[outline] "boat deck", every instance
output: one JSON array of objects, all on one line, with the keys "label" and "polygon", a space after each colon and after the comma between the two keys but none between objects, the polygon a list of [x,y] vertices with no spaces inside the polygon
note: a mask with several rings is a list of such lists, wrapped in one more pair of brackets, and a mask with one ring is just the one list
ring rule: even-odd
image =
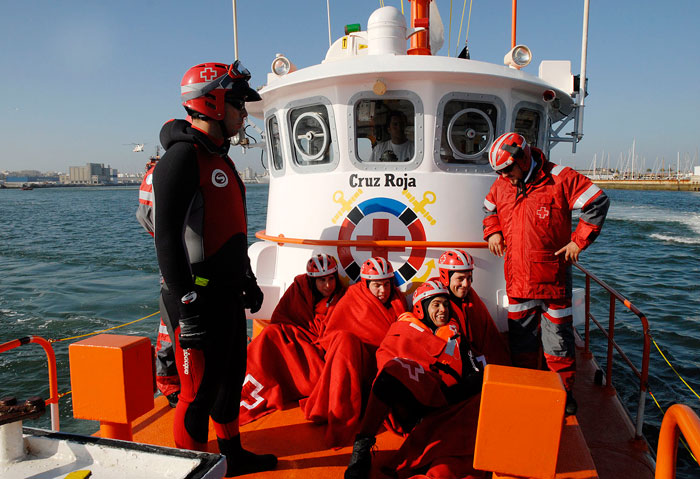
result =
[{"label": "boat deck", "polygon": [[[616,395],[607,393],[604,388],[594,384],[593,379],[597,366],[594,360],[584,358],[578,353],[578,372],[575,393],[579,407],[577,416],[567,418],[563,429],[556,478],[581,479],[595,478],[610,479],[623,477],[641,479],[654,477],[654,467],[648,453],[634,441],[634,429]],[[350,459],[352,447],[329,449],[323,444],[323,427],[306,421],[299,407],[291,407],[286,410],[274,413],[241,427],[242,441],[245,447],[254,452],[275,454],[280,458],[277,470],[249,476],[264,478],[318,478],[341,477]],[[174,410],[169,407],[163,396],[156,398],[156,407],[133,423],[134,441],[173,447],[172,424]],[[380,468],[401,445],[402,438],[385,430],[377,437],[377,451],[373,461],[372,478],[386,478]],[[208,451],[218,452],[213,427],[210,427]],[[508,476],[496,475],[501,478]]]}]

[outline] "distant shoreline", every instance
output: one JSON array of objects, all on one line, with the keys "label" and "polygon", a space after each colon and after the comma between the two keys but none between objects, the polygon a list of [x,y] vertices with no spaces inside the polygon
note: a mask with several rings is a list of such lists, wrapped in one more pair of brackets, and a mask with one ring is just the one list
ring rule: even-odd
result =
[{"label": "distant shoreline", "polygon": [[[30,184],[26,185],[34,189],[57,188],[65,188],[69,187],[76,188],[102,188],[106,187],[115,188],[139,188],[139,184],[135,183],[131,183],[129,184],[87,184],[83,185],[65,184]],[[15,190],[20,190],[24,187],[21,185],[0,185],[0,189]]]},{"label": "distant shoreline", "polygon": [[597,185],[605,189],[638,190],[673,191],[700,191],[700,183],[693,183],[688,180],[591,180]]}]

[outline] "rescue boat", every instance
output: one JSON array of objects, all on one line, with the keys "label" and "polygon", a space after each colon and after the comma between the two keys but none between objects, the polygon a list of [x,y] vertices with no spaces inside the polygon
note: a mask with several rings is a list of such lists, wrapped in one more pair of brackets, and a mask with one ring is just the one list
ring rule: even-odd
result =
[{"label": "rescue boat", "polygon": [[[265,84],[259,91],[263,101],[248,104],[249,112],[264,123],[262,146],[267,154],[269,189],[266,229],[257,233],[248,253],[266,301],[252,319],[254,333],[264,326],[280,298],[313,253],[328,253],[339,259],[341,279],[347,283],[357,281],[362,261],[381,254],[393,263],[396,282],[407,296],[422,282],[437,274],[436,260],[446,248],[466,248],[475,258],[474,285],[501,330],[505,332],[507,304],[502,260],[490,254],[481,236],[482,203],[495,177],[486,157],[492,141],[505,131],[516,131],[548,155],[559,142],[575,145],[582,138],[588,1],[585,1],[582,63],[579,76],[572,74],[570,61],[542,61],[536,77],[521,70],[533,57],[527,46],[516,44],[514,24],[512,44],[501,66],[470,59],[467,51],[460,58],[430,55],[430,0],[412,0],[410,25],[395,7],[382,7],[370,15],[365,31],[351,26],[331,45],[321,63],[300,70],[283,54],[274,58]],[[516,425],[506,411],[482,406],[474,463],[495,477],[644,478],[674,476],[679,430],[685,435],[694,453],[700,453],[700,421],[690,408],[674,405],[664,419],[656,462],[642,434],[648,373],[650,335],[647,318],[636,306],[579,264],[584,283],[574,290],[575,322],[584,332],[577,345],[578,374],[575,389],[580,411],[574,416],[552,416],[545,405],[530,412],[530,428]],[[165,477],[222,477],[221,455],[175,451],[172,436],[173,411],[162,395],[153,400],[147,377],[137,378],[127,359],[116,361],[114,378],[127,371],[119,382],[118,400],[106,405],[100,394],[108,386],[89,374],[93,361],[112,361],[98,347],[115,347],[123,352],[146,347],[141,340],[101,335],[71,349],[74,416],[101,421],[97,437],[79,438],[24,428],[24,446],[15,446],[0,462],[1,477],[30,477],[21,465],[68,450],[88,450],[87,443],[118,451],[122,460],[102,459],[95,455],[68,458],[67,462],[31,472],[31,477],[65,477],[69,469],[88,469],[102,461],[112,461],[122,477],[145,477],[126,466],[152,460],[148,477],[163,467],[160,458],[168,458],[168,468],[186,455],[182,476],[167,473]],[[255,477],[341,477],[352,448],[326,449],[319,427],[306,421],[298,407],[292,406],[241,427],[243,443],[251,450],[276,453],[280,461],[277,469]],[[634,366],[614,342],[615,310],[618,303],[638,316],[643,334],[641,367]],[[615,348],[638,378],[639,401],[634,421],[620,402],[612,382]],[[487,370],[486,381],[504,386],[510,394],[535,394],[535,400],[550,386],[512,368]],[[386,125],[392,112],[403,115],[407,155],[375,156],[371,151],[379,142],[392,141]],[[402,438],[385,431],[379,435],[372,477],[384,477],[379,466],[402,443]],[[593,322],[607,336],[606,370],[599,368],[590,351],[590,326]],[[607,328],[591,314],[590,297],[595,287],[610,299]],[[0,345],[1,352],[38,340],[32,337]],[[48,403],[57,417],[58,396],[54,381]],[[36,446],[39,437],[56,439],[64,446]],[[134,448],[153,454],[151,459],[135,455]],[[214,454],[217,446],[211,429],[209,447]],[[572,133],[560,133],[570,124]]]}]

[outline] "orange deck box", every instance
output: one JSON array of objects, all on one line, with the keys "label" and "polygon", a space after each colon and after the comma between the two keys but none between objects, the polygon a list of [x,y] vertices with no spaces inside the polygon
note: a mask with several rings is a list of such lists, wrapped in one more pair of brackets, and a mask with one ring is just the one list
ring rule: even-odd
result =
[{"label": "orange deck box", "polygon": [[154,404],[152,353],[150,340],[146,337],[106,334],[100,334],[72,344],[69,348],[70,369],[74,417],[80,419],[99,420],[122,424],[127,424],[152,409]]},{"label": "orange deck box", "polygon": [[481,470],[493,471],[504,475],[543,479],[554,478],[565,409],[566,393],[559,375],[553,372],[493,365],[487,365],[485,370],[474,456],[474,467]]}]

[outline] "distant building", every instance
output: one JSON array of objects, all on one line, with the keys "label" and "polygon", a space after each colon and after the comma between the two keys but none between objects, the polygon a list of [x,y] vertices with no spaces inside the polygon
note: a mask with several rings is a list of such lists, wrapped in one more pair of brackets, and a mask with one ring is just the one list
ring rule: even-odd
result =
[{"label": "distant building", "polygon": [[62,184],[84,185],[96,185],[117,183],[118,171],[102,164],[92,163],[88,163],[84,166],[69,166],[69,175],[61,175],[60,180]]}]

